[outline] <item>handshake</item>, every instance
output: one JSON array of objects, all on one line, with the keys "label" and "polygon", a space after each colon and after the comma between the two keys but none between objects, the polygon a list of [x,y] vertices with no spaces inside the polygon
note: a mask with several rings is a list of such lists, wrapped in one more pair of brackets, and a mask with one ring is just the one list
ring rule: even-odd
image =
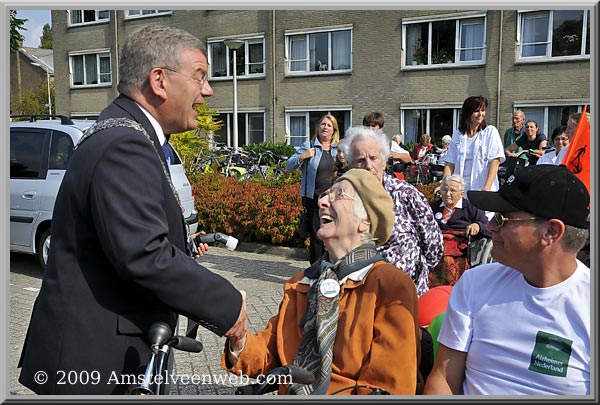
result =
[{"label": "handshake", "polygon": [[211,244],[215,243],[215,246],[223,246],[232,251],[236,249],[238,243],[238,239],[228,235],[218,232],[214,233],[202,234],[198,235],[192,239],[188,240],[188,249],[190,250],[192,257],[199,253],[198,252],[197,245],[201,243]]}]

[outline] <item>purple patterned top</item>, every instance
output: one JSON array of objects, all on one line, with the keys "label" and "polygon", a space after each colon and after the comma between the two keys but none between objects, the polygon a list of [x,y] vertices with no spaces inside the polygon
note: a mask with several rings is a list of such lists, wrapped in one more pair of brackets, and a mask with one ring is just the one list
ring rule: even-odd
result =
[{"label": "purple patterned top", "polygon": [[[435,219],[429,203],[425,197],[417,188],[405,181],[396,178],[384,173],[383,186],[390,194],[394,203],[394,211],[396,218],[393,231],[389,241],[376,249],[388,262],[400,268],[415,281],[418,296],[420,296],[429,290],[428,281],[429,271],[435,267],[442,258],[443,254],[443,240],[441,231]],[[419,278],[415,280],[416,272]]]}]

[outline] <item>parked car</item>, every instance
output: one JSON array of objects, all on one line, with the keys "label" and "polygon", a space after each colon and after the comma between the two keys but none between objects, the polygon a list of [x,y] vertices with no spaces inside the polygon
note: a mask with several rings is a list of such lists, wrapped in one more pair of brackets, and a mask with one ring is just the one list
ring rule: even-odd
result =
[{"label": "parked car", "polygon": [[[55,115],[27,115],[27,121],[11,121],[24,116],[11,116],[10,129],[10,251],[37,255],[39,261],[45,271],[50,246],[52,214],[57,193],[65,173],[69,159],[85,128],[93,124],[93,121],[74,121],[65,116]],[[173,158],[169,167],[173,183],[180,197],[186,222],[189,226],[191,234],[197,231],[197,212],[194,207],[193,189],[186,175],[180,157],[171,145]]]}]

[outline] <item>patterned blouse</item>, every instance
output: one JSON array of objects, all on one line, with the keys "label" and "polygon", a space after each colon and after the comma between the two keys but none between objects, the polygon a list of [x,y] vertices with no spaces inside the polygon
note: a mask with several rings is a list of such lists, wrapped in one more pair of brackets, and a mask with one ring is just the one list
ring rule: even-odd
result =
[{"label": "patterned blouse", "polygon": [[425,197],[417,188],[405,181],[396,179],[384,172],[383,185],[394,201],[394,211],[396,219],[391,237],[385,244],[377,248],[378,252],[390,263],[401,269],[411,277],[415,283],[418,297],[429,290],[428,282],[430,270],[434,268],[443,257],[443,238],[439,226],[436,221],[429,203]]}]

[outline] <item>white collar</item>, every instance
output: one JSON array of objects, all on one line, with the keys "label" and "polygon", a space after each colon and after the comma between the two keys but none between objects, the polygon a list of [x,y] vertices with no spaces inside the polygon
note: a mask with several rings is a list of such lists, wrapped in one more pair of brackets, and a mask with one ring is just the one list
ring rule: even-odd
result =
[{"label": "white collar", "polygon": [[[366,275],[373,265],[372,263],[361,269],[355,271],[349,274],[341,280],[339,280],[339,284],[341,285],[349,279],[358,282],[364,279]],[[311,285],[319,279],[310,279],[305,276],[299,282],[299,284],[306,284]]]},{"label": "white collar", "polygon": [[162,129],[160,125],[156,119],[143,107],[139,104],[140,103],[135,102],[136,104],[146,116],[149,120],[157,136],[161,146],[166,142],[166,138]]},{"label": "white collar", "polygon": [[[461,198],[457,203],[453,209],[460,208],[462,209],[463,207],[463,198]],[[451,208],[446,207],[444,202],[442,201],[440,205],[440,207],[444,207],[449,209]]]}]

